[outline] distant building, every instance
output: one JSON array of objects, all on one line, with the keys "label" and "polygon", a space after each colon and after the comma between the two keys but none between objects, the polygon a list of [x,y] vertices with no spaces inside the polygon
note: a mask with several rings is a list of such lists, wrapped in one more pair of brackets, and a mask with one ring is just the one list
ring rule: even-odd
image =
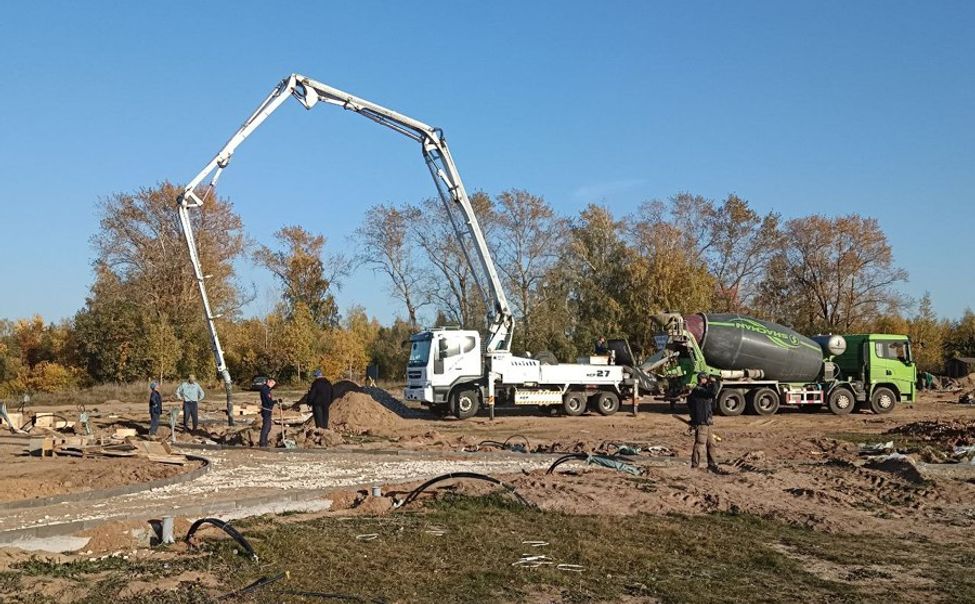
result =
[{"label": "distant building", "polygon": [[950,378],[964,378],[975,371],[975,357],[954,357],[947,360],[945,365],[946,373]]}]

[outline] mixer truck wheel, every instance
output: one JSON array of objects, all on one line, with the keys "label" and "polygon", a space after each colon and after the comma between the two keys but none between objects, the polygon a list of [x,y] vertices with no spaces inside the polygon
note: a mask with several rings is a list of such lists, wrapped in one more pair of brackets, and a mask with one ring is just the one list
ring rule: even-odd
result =
[{"label": "mixer truck wheel", "polygon": [[565,414],[569,416],[577,416],[581,415],[585,412],[587,400],[585,393],[576,391],[569,391],[564,394],[562,407]]},{"label": "mixer truck wheel", "polygon": [[733,389],[722,389],[719,394],[717,400],[717,409],[719,414],[725,416],[736,416],[741,415],[745,408],[745,399],[744,394],[741,390]]},{"label": "mixer truck wheel", "polygon": [[828,406],[831,412],[837,415],[846,415],[852,412],[856,405],[855,398],[852,391],[846,388],[836,388],[829,394],[828,401]]},{"label": "mixer truck wheel", "polygon": [[780,404],[780,398],[777,392],[770,388],[760,388],[749,392],[746,398],[747,402],[747,409],[750,414],[763,415],[772,415],[776,413]]},{"label": "mixer truck wheel", "polygon": [[618,411],[620,404],[619,396],[612,392],[604,391],[596,394],[593,398],[595,409],[601,414],[605,416],[612,415]]},{"label": "mixer truck wheel", "polygon": [[896,402],[896,396],[890,389],[882,387],[876,389],[870,399],[870,409],[877,415],[889,413],[894,409]]}]

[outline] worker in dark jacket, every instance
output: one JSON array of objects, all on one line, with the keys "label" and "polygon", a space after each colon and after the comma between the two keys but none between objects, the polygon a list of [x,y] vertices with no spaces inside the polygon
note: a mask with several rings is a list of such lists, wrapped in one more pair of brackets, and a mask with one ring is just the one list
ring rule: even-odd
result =
[{"label": "worker in dark jacket", "polygon": [[303,398],[304,402],[311,406],[316,427],[324,429],[328,427],[328,421],[329,407],[332,401],[333,394],[333,390],[331,382],[323,376],[321,369],[314,372],[314,379],[308,391]]},{"label": "worker in dark jacket", "polygon": [[272,397],[271,392],[276,385],[276,381],[270,377],[260,388],[261,411],[262,425],[259,444],[260,447],[269,447],[268,443],[272,422],[272,415],[275,401]]},{"label": "worker in dark jacket", "polygon": [[713,410],[716,398],[720,388],[720,383],[712,377],[710,378],[702,372],[698,377],[698,384],[688,396],[687,403],[690,414],[690,425],[693,430],[695,439],[691,460],[691,468],[698,468],[700,464],[702,451],[706,454],[708,470],[717,471],[718,467],[714,457],[714,444],[711,432],[713,421]]},{"label": "worker in dark jacket", "polygon": [[149,405],[150,421],[149,436],[154,437],[157,431],[160,417],[163,411],[161,394],[158,391],[158,385],[155,381],[150,384],[150,394]]}]

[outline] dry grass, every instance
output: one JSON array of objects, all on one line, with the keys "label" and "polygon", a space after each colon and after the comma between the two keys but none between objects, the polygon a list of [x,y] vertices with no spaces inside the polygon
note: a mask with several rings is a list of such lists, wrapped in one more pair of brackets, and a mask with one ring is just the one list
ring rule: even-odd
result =
[{"label": "dry grass", "polygon": [[[230,592],[260,577],[290,571],[290,578],[234,602],[315,602],[324,600],[285,592],[321,591],[356,595],[366,601],[425,602],[580,602],[633,601],[692,602],[856,602],[975,601],[975,581],[969,573],[975,554],[972,544],[937,544],[918,536],[910,540],[817,533],[750,516],[713,515],[693,518],[645,516],[623,519],[600,516],[570,516],[527,509],[499,496],[477,498],[451,497],[422,511],[375,518],[322,518],[281,522],[266,517],[237,524],[263,558],[256,565],[234,554],[234,543],[225,539],[210,542],[207,557],[184,557],[167,563],[79,563],[73,568],[34,562],[0,580],[0,599],[27,586],[54,578],[91,583],[88,602],[209,602],[213,596],[192,584],[131,598],[120,597],[128,580],[150,581],[190,569],[210,573]],[[530,569],[511,566],[523,553],[546,554],[556,561],[582,565],[582,573],[562,571],[550,566]],[[543,540],[551,544],[542,548],[530,548],[524,540]],[[370,532],[379,536],[367,542],[355,537]],[[445,530],[440,536],[428,532],[432,526]]]}]

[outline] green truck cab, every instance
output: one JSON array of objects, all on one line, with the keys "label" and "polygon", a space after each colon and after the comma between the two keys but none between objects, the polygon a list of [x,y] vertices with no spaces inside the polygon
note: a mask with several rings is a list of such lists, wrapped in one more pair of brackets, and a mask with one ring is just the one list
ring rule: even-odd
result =
[{"label": "green truck cab", "polygon": [[833,361],[840,370],[840,377],[849,382],[852,387],[858,401],[867,402],[881,410],[893,406],[897,401],[913,403],[916,399],[916,389],[917,372],[913,360],[910,339],[904,335],[880,334],[855,334],[844,336],[848,346],[844,353],[833,357]]}]

